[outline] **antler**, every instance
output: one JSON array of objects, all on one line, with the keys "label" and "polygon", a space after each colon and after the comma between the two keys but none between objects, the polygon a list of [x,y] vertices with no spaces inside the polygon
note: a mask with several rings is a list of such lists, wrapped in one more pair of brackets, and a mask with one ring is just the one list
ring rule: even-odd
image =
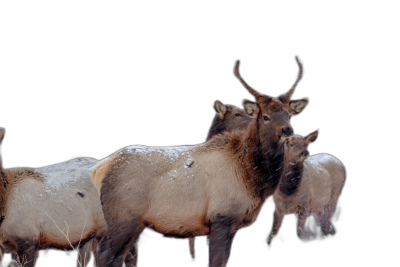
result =
[{"label": "antler", "polygon": [[239,68],[240,62],[241,61],[237,60],[234,69],[234,74],[239,80],[242,84],[256,99],[262,95],[260,94],[246,83],[241,76],[239,72]]},{"label": "antler", "polygon": [[295,58],[299,68],[298,76],[295,82],[291,88],[287,93],[283,95],[286,99],[290,100],[291,97],[297,85],[301,79],[303,74],[303,66],[298,57],[296,56]]}]

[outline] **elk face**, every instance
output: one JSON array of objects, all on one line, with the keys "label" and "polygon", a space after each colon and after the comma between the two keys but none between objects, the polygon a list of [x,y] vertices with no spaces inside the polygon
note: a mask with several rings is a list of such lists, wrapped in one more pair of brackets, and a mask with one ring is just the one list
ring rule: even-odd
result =
[{"label": "elk face", "polygon": [[252,118],[247,115],[243,110],[232,105],[224,105],[221,101],[216,100],[214,104],[214,108],[216,112],[216,114],[214,118],[207,137],[206,141],[210,140],[213,137],[218,134],[222,134],[223,132],[246,128],[251,122]]},{"label": "elk face", "polygon": [[237,61],[234,72],[236,77],[237,77],[248,91],[256,98],[256,102],[245,100],[243,104],[246,112],[252,118],[257,119],[260,130],[263,133],[274,134],[277,139],[284,140],[293,135],[293,130],[290,124],[290,119],[292,115],[297,115],[305,108],[308,103],[308,99],[294,100],[290,100],[295,88],[302,77],[302,65],[296,56],[296,60],[299,67],[299,73],[297,79],[291,89],[287,93],[283,94],[276,98],[260,94],[246,83],[240,75],[239,70],[240,61]]},{"label": "elk face", "polygon": [[241,129],[247,127],[251,120],[251,117],[248,116],[244,110],[237,107],[233,105],[225,105],[221,102],[217,100],[216,100],[214,104],[214,108],[217,113],[219,117],[223,122],[223,129],[226,131],[231,131],[237,129]]},{"label": "elk face", "polygon": [[285,160],[287,162],[291,165],[303,164],[304,160],[308,157],[309,153],[307,149],[309,144],[317,139],[318,135],[318,131],[316,131],[307,136],[303,138],[303,137],[299,135],[295,135],[289,139],[286,143]]}]

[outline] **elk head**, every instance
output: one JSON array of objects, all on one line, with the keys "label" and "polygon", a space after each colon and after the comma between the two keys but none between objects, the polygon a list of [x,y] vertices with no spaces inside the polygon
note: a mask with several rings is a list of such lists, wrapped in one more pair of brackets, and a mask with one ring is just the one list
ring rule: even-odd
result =
[{"label": "elk head", "polygon": [[233,131],[231,130],[246,128],[250,123],[252,118],[247,115],[244,110],[237,107],[233,105],[226,105],[217,99],[214,104],[214,108],[216,112],[216,116],[215,116],[208,135],[207,140],[208,140],[213,136],[217,134],[221,133],[225,131]]},{"label": "elk head", "polygon": [[255,98],[256,102],[244,100],[243,105],[246,112],[249,116],[257,120],[261,133],[268,133],[279,139],[285,140],[294,133],[290,123],[290,119],[292,115],[297,115],[305,108],[308,103],[308,99],[306,98],[299,100],[291,100],[291,97],[299,81],[301,80],[303,71],[301,62],[296,56],[296,61],[298,65],[299,69],[298,77],[292,87],[287,93],[283,94],[276,98],[266,95],[260,94],[246,83],[239,73],[239,69],[240,61],[237,61],[234,70],[235,75],[244,86]]},{"label": "elk head", "polygon": [[295,165],[302,164],[309,154],[309,153],[307,149],[308,145],[316,140],[318,136],[318,131],[315,131],[307,136],[303,138],[303,137],[299,135],[295,135],[293,136],[286,142],[285,161],[286,162],[290,163],[290,165]]}]

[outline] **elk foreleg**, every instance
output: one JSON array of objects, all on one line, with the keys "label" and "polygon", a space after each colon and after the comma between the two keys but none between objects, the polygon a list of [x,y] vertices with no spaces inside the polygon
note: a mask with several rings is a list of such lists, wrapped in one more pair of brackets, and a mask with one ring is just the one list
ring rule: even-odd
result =
[{"label": "elk foreleg", "polygon": [[13,259],[17,262],[19,266],[24,267],[34,267],[36,260],[38,256],[37,243],[32,241],[21,241],[16,245],[18,246],[17,251],[17,253],[13,255]]},{"label": "elk foreleg", "polygon": [[302,207],[298,213],[297,232],[298,237],[303,240],[308,239],[309,239],[312,237],[314,237],[314,233],[307,229],[305,229],[305,223],[307,218],[310,214],[308,210],[309,209],[303,208]]},{"label": "elk foreleg", "polygon": [[212,221],[210,226],[209,257],[209,267],[224,267],[229,259],[232,242],[235,234],[231,232],[233,227],[234,219],[220,216],[213,221]]},{"label": "elk foreleg", "polygon": [[135,243],[131,249],[127,252],[127,255],[126,255],[124,260],[125,264],[126,267],[136,267],[137,265],[137,243]]},{"label": "elk foreleg", "polygon": [[127,258],[129,266],[136,266],[137,259],[137,255],[136,244],[139,236],[145,227],[141,225],[136,221],[131,221],[133,222],[117,223],[117,222],[108,229],[107,236],[100,241],[97,259],[98,266],[117,267],[121,267],[123,263]]},{"label": "elk foreleg", "polygon": [[278,210],[276,209],[275,208],[274,214],[273,225],[270,233],[267,240],[268,245],[270,245],[272,240],[274,236],[276,236],[281,226],[283,220],[284,214]]},{"label": "elk foreleg", "polygon": [[229,237],[228,243],[227,244],[225,248],[225,258],[226,258],[224,263],[223,266],[224,267],[227,265],[228,260],[230,256],[231,248],[234,236],[235,236],[236,232],[234,233],[232,233]]},{"label": "elk foreleg", "polygon": [[93,249],[94,244],[92,239],[91,241],[89,241],[84,245],[78,249],[78,254],[77,267],[86,267],[91,257],[91,252]]}]

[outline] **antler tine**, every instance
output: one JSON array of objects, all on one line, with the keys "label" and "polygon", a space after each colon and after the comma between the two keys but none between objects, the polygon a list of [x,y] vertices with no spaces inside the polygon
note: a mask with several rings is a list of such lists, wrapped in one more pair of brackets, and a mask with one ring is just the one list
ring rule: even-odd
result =
[{"label": "antler tine", "polygon": [[234,74],[239,80],[242,84],[254,97],[259,98],[257,97],[261,96],[258,92],[248,85],[241,76],[239,70],[240,60],[237,60],[235,66],[234,70]]},{"label": "antler tine", "polygon": [[303,66],[301,62],[297,56],[295,58],[299,68],[298,76],[295,82],[291,88],[285,95],[286,98],[290,100],[291,97],[297,85],[301,79],[303,74]]},{"label": "antler tine", "polygon": [[296,61],[297,67],[298,68],[296,80],[294,82],[291,89],[294,91],[301,80],[302,78],[303,80],[304,71],[303,64],[298,56],[295,56],[294,59]]}]

